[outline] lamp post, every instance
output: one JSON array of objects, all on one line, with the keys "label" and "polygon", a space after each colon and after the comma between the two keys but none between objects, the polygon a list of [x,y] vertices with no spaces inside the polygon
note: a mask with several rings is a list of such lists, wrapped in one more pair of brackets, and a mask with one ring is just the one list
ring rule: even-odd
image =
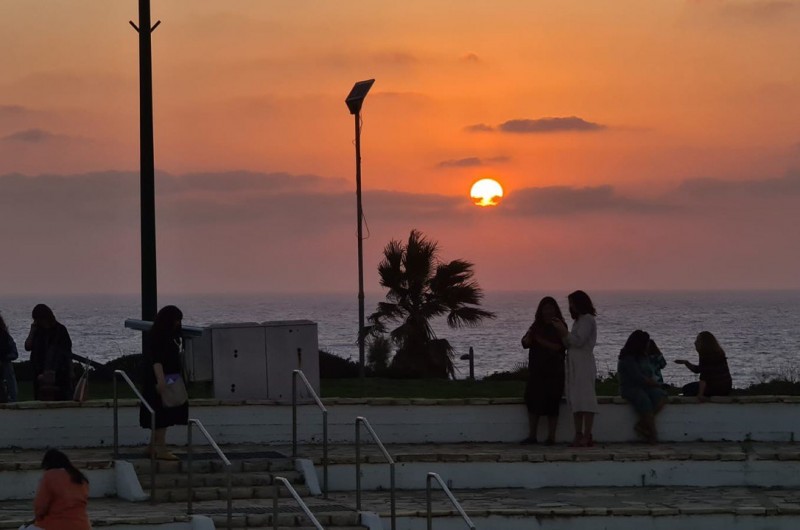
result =
[{"label": "lamp post", "polygon": [[160,21],[151,27],[150,0],[139,0],[139,22],[138,26],[130,20],[129,24],[137,31],[139,38],[139,77],[140,99],[140,212],[141,234],[141,284],[142,320],[154,321],[157,310],[157,280],[154,181],[153,101],[152,80],[152,61],[151,34],[160,23]]},{"label": "lamp post", "polygon": [[361,162],[360,145],[361,119],[360,112],[365,98],[375,80],[370,79],[355,83],[345,101],[350,113],[354,115],[355,125],[356,184],[357,219],[358,259],[358,300],[359,320],[358,335],[359,357],[359,377],[363,379],[365,375],[364,312],[363,252],[363,237],[362,233],[363,217],[361,191]]}]

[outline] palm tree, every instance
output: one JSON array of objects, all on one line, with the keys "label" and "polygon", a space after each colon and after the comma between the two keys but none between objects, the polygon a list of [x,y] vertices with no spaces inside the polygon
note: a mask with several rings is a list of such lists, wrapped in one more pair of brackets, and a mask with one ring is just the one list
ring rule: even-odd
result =
[{"label": "palm tree", "polygon": [[418,230],[412,230],[406,243],[392,239],[383,251],[384,256],[378,267],[381,285],[388,289],[386,302],[380,302],[376,310],[369,318],[371,324],[369,331],[374,334],[385,333],[389,323],[399,323],[398,327],[391,331],[390,337],[398,349],[391,365],[397,373],[408,376],[445,377],[453,375],[452,348],[447,340],[437,338],[431,327],[431,319],[446,315],[448,325],[452,328],[471,327],[479,325],[483,319],[494,318],[495,314],[478,307],[484,294],[473,277],[473,264],[464,260],[440,261],[438,254],[438,244],[425,238]]}]

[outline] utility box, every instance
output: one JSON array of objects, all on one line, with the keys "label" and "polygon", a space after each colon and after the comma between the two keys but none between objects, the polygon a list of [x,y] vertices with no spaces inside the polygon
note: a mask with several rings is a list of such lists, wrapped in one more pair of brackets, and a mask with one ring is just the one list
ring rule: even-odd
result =
[{"label": "utility box", "polygon": [[[267,372],[267,383],[269,399],[285,402],[292,402],[292,372],[296,369],[301,369],[315,391],[319,396],[320,388],[318,332],[316,323],[306,320],[282,321],[264,322]],[[311,398],[311,393],[298,377],[297,386],[298,398],[305,400]]]},{"label": "utility box", "polygon": [[[302,370],[315,392],[319,393],[319,356],[317,324],[309,320],[279,321],[212,324],[204,328],[201,336],[193,339],[186,347],[185,362],[189,381],[213,381],[215,398],[229,400],[273,400],[290,404],[292,398],[292,372],[296,369]],[[298,399],[307,401],[312,395],[298,378]]]}]

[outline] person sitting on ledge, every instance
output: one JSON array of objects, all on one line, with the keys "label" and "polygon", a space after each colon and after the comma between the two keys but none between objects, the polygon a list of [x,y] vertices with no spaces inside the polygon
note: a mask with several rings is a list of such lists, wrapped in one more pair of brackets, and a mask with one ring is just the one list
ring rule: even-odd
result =
[{"label": "person sitting on ledge", "polygon": [[42,467],[45,471],[39,484],[34,501],[35,526],[28,526],[29,530],[36,528],[46,530],[91,530],[87,509],[89,490],[89,482],[85,475],[74,466],[63,452],[55,449],[50,449],[45,453],[42,463]]},{"label": "person sitting on ledge", "polygon": [[661,385],[654,376],[648,353],[648,349],[650,342],[649,334],[641,330],[636,330],[629,337],[619,355],[617,372],[620,385],[620,395],[632,404],[639,418],[634,428],[637,434],[649,443],[657,443],[657,431],[655,423],[655,417],[663,408],[667,401],[666,393],[661,389]]},{"label": "person sitting on ledge", "polygon": [[700,377],[698,382],[689,383],[683,387],[682,394],[686,396],[697,396],[699,401],[704,401],[706,397],[717,396],[728,396],[732,389],[732,380],[724,351],[713,334],[707,331],[703,331],[696,337],[695,346],[699,356],[699,364],[696,365],[686,360],[680,359],[674,360],[675,363],[684,365],[694,373],[699,373]]}]

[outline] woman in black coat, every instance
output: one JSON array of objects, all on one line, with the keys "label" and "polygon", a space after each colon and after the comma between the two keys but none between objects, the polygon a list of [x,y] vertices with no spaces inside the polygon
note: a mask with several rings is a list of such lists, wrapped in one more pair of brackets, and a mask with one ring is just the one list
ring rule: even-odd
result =
[{"label": "woman in black coat", "polygon": [[[181,359],[182,335],[181,330],[182,312],[175,306],[170,305],[163,308],[157,314],[149,335],[144,356],[142,379],[143,396],[155,412],[155,431],[151,432],[151,438],[147,454],[155,453],[156,458],[164,460],[178,460],[177,456],[168,450],[166,444],[166,436],[167,428],[174,425],[188,425],[188,399],[181,404],[166,407],[161,397],[168,391],[167,386],[179,383],[185,385],[182,381],[182,363]],[[145,429],[151,429],[151,415],[147,408],[140,404],[140,426]]]},{"label": "woman in black coat", "polygon": [[37,304],[32,311],[33,322],[28,336],[24,344],[25,350],[31,352],[30,359],[33,373],[34,400],[53,401],[71,400],[73,396],[72,379],[72,342],[66,327],[57,321],[53,311],[46,304]]},{"label": "woman in black coat", "polygon": [[545,444],[552,445],[555,441],[558,415],[565,382],[565,348],[558,332],[552,323],[555,319],[565,321],[555,299],[551,297],[545,297],[539,302],[534,321],[522,339],[522,346],[529,349],[528,360],[529,379],[526,386],[525,397],[529,420],[529,436],[522,441],[523,445],[537,443],[537,434],[539,418],[545,415],[548,419],[548,434]]}]

